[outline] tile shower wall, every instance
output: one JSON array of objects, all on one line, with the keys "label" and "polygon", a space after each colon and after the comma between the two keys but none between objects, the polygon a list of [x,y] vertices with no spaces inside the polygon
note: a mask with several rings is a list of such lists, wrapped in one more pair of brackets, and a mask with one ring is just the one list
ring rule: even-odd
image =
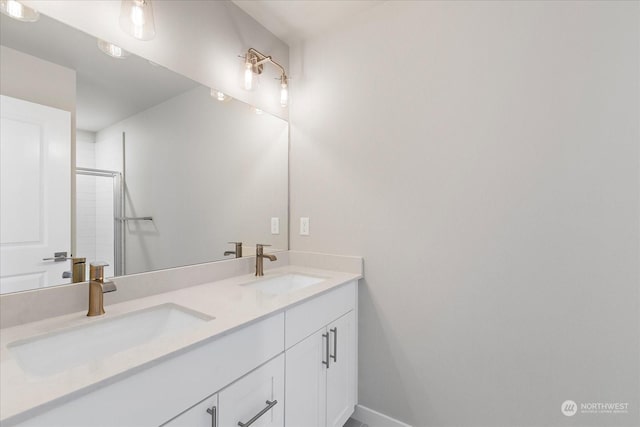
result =
[{"label": "tile shower wall", "polygon": [[[95,177],[83,175],[76,175],[76,252],[74,256],[86,257],[87,261],[96,260],[96,181]],[[87,131],[77,130],[76,135],[76,167],[95,168],[95,134]]]},{"label": "tile shower wall", "polygon": [[[97,261],[104,261],[110,265],[105,270],[106,276],[114,276],[114,254],[113,179],[109,177],[99,177],[84,175],[77,175],[76,182],[77,187],[76,194],[77,247],[75,255],[86,257],[88,262]],[[78,167],[95,168],[96,164],[96,154],[95,133],[78,130],[77,135],[76,160]]]},{"label": "tile shower wall", "polygon": [[76,252],[74,256],[86,257],[87,261],[96,260],[96,178],[92,176],[82,175],[77,175],[76,182]]},{"label": "tile shower wall", "polygon": [[114,221],[113,178],[109,177],[97,177],[95,189],[96,198],[95,225],[95,252],[96,260],[107,262],[109,265],[105,270],[105,275],[108,277],[114,276],[114,268],[115,264],[114,255]]}]

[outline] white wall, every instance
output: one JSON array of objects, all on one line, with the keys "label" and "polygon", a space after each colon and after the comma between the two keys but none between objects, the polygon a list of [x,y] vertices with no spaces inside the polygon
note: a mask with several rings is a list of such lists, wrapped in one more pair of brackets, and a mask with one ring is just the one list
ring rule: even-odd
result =
[{"label": "white wall", "polygon": [[259,89],[249,92],[242,88],[242,59],[237,55],[244,55],[250,46],[271,56],[288,70],[289,56],[289,47],[230,1],[203,1],[199,0],[153,1],[157,37],[149,41],[139,41],[120,30],[119,25],[120,1],[106,0],[79,1],[75,0],[25,0],[24,3],[51,17],[95,36],[119,45],[125,49],[210,87],[216,88],[236,98],[283,118],[288,118],[288,110],[279,105],[279,83],[273,79],[279,76],[275,67],[266,66],[261,79],[262,83]]},{"label": "white wall", "polygon": [[0,46],[0,88],[1,94],[72,112],[72,127],[75,123],[76,83],[75,71],[4,46]]},{"label": "white wall", "polygon": [[[209,88],[200,86],[101,131],[97,135],[97,168],[122,171],[122,132],[126,133],[126,216],[152,216],[154,221],[131,221],[126,226],[126,274],[222,259],[224,251],[233,249],[228,241],[243,241],[249,248],[257,243],[272,243],[272,250],[287,249],[287,175],[288,124],[283,120],[267,114],[257,115],[246,104],[236,101],[222,103],[211,97]],[[270,217],[280,217],[280,235],[270,235]]]},{"label": "white wall", "polygon": [[[472,426],[639,425],[639,184],[639,6],[637,2],[389,2],[364,13],[345,26],[292,49],[291,210],[294,231],[301,216],[311,217],[311,237],[291,233],[292,249],[365,256],[365,276],[360,299],[359,403],[415,426]],[[567,399],[583,402],[629,402],[629,415],[561,415],[560,404]]]},{"label": "white wall", "polygon": [[96,136],[95,132],[76,129],[76,167],[95,168],[95,148]]},{"label": "white wall", "polygon": [[[9,96],[71,112],[71,165],[75,165],[75,132],[76,110],[76,75],[75,71],[4,46],[0,46],[0,93]],[[75,243],[75,178],[72,166],[71,181],[71,250],[73,254],[76,250]]]}]

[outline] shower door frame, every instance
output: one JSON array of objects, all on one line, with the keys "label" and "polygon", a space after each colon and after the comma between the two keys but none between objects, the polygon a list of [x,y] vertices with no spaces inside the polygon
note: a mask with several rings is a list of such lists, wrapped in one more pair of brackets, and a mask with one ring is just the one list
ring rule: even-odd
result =
[{"label": "shower door frame", "polygon": [[98,177],[109,177],[113,179],[113,203],[114,209],[113,213],[114,229],[114,276],[121,276],[124,272],[124,262],[125,258],[123,232],[123,223],[122,219],[123,215],[124,199],[124,195],[122,183],[122,173],[117,171],[89,168],[76,167],[76,175],[84,175]]}]

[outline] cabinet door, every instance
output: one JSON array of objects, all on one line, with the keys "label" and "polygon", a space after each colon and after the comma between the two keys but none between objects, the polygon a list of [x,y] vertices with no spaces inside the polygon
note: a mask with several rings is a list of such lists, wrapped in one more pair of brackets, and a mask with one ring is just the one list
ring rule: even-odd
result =
[{"label": "cabinet door", "polygon": [[292,347],[285,352],[286,362],[286,403],[285,414],[286,425],[292,427],[325,427],[326,417],[325,411],[326,389],[326,366],[323,362],[326,358],[328,339],[325,327]]},{"label": "cabinet door", "polygon": [[284,355],[282,354],[229,386],[218,393],[219,405],[219,427],[236,427],[240,425],[248,424],[253,420],[251,427],[284,427]]},{"label": "cabinet door", "polygon": [[327,397],[326,410],[327,418],[326,427],[342,427],[353,413],[355,405],[356,380],[355,375],[356,362],[355,357],[356,353],[355,316],[353,310],[328,326],[330,349],[330,365],[326,371],[327,387]]},{"label": "cabinet door", "polygon": [[217,427],[217,417],[218,397],[217,393],[168,422],[162,425],[164,427]]}]

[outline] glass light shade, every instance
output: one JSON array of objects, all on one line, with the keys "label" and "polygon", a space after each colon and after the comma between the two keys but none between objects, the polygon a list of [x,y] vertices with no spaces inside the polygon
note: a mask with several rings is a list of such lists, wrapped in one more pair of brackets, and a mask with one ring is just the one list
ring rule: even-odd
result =
[{"label": "glass light shade", "polygon": [[128,34],[137,39],[142,40],[152,40],[156,35],[153,11],[151,0],[122,0],[119,22],[120,28]]},{"label": "glass light shade", "polygon": [[244,89],[247,90],[252,90],[254,87],[254,78],[253,74],[252,65],[249,61],[245,63],[244,76]]},{"label": "glass light shade", "polygon": [[260,115],[264,114],[263,113],[263,110],[259,109],[260,108],[255,108],[255,114]]},{"label": "glass light shade", "polygon": [[99,49],[104,53],[114,58],[121,59],[125,58],[130,54],[124,50],[120,47],[114,44],[98,39],[97,44]]},{"label": "glass light shade", "polygon": [[282,107],[287,107],[289,98],[288,95],[288,87],[287,83],[281,83],[280,99],[280,103]]},{"label": "glass light shade", "polygon": [[27,22],[34,22],[38,21],[40,16],[38,11],[22,4],[16,0],[0,0],[0,11],[4,14],[10,17],[20,21]]}]

